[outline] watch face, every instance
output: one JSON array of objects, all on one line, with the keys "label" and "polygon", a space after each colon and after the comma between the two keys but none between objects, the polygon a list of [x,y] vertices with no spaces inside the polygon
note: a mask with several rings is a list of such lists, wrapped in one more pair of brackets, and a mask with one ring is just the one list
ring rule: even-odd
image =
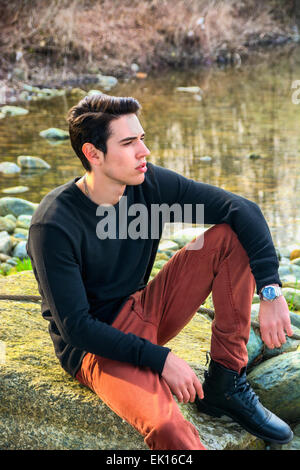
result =
[{"label": "watch face", "polygon": [[276,296],[275,288],[273,286],[269,286],[265,288],[264,288],[262,292],[263,296],[267,299],[271,300],[275,298]]}]

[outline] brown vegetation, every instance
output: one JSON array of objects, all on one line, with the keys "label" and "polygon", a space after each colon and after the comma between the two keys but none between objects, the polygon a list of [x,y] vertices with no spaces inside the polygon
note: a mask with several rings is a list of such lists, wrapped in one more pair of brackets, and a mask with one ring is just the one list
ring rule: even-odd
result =
[{"label": "brown vegetation", "polygon": [[13,66],[24,70],[26,80],[41,74],[42,68],[47,75],[55,69],[64,74],[72,70],[81,73],[100,71],[121,76],[129,70],[132,63],[137,63],[144,72],[164,66],[178,66],[194,64],[212,63],[221,58],[245,54],[251,45],[269,42],[279,37],[286,38],[290,33],[295,17],[298,0],[275,0],[264,2],[257,0],[104,0],[13,0],[9,2],[0,0],[0,25],[1,29],[0,50],[2,75]]}]

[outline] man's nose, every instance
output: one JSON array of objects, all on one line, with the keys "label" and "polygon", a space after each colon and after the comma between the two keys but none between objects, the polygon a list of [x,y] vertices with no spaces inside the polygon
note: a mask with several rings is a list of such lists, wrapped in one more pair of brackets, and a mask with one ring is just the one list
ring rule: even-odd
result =
[{"label": "man's nose", "polygon": [[147,156],[151,153],[150,151],[143,141],[141,139],[138,151],[138,154],[142,156]]}]

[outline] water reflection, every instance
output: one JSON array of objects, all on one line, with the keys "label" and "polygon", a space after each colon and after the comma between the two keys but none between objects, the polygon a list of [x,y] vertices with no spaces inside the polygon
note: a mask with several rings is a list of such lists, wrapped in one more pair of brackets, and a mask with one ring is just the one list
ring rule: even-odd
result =
[{"label": "water reflection", "polygon": [[[110,94],[135,96],[143,106],[141,120],[146,133],[146,142],[151,151],[150,161],[170,168],[194,179],[223,187],[255,201],[260,205],[268,221],[276,246],[285,245],[300,240],[299,175],[300,138],[299,134],[300,106],[292,103],[292,82],[300,78],[299,46],[279,61],[243,67],[239,69],[178,72],[157,75],[148,79],[119,84]],[[18,155],[32,155],[45,159],[51,166],[51,170],[42,174],[22,173],[14,177],[0,176],[0,190],[10,186],[29,186],[29,191],[19,196],[35,202],[56,186],[65,182],[77,175],[83,174],[83,169],[79,160],[73,153],[69,141],[64,141],[57,145],[52,145],[39,136],[40,131],[49,127],[67,128],[65,117],[69,108],[78,101],[78,97],[64,97],[28,105],[31,114],[14,118],[6,118],[0,121],[1,161],[16,162]],[[197,95],[175,90],[182,86],[199,86],[202,90],[202,99]],[[252,160],[246,157],[253,152],[262,158]],[[202,161],[203,156],[211,156],[211,161]]]}]

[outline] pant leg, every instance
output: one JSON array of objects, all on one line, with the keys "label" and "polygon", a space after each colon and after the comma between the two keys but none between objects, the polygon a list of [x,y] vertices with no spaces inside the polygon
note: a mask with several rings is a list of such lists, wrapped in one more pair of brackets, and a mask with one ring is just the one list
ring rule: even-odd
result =
[{"label": "pant leg", "polygon": [[203,243],[196,243],[201,249],[193,249],[192,242],[177,252],[140,294],[139,299],[141,310],[158,322],[158,344],[164,344],[178,334],[181,330],[191,319],[199,307],[212,291],[215,314],[215,318],[212,324],[211,355],[214,360],[231,369],[239,371],[248,363],[248,356],[246,346],[249,338],[251,317],[251,307],[255,286],[255,282],[249,266],[249,259],[237,236],[228,224],[220,224],[208,229],[201,237],[205,236]]},{"label": "pant leg", "polygon": [[[75,377],[82,383],[90,388],[118,415],[134,427],[144,438],[146,444],[153,450],[206,450],[200,440],[198,432],[194,426],[184,418],[165,380],[149,368],[142,368],[130,364],[103,358],[93,354],[87,353],[83,360],[81,368]],[[157,339],[157,326],[150,322],[142,320],[141,311],[135,312],[135,293],[124,306],[112,326],[126,332],[132,332],[149,340],[156,343]]]}]

